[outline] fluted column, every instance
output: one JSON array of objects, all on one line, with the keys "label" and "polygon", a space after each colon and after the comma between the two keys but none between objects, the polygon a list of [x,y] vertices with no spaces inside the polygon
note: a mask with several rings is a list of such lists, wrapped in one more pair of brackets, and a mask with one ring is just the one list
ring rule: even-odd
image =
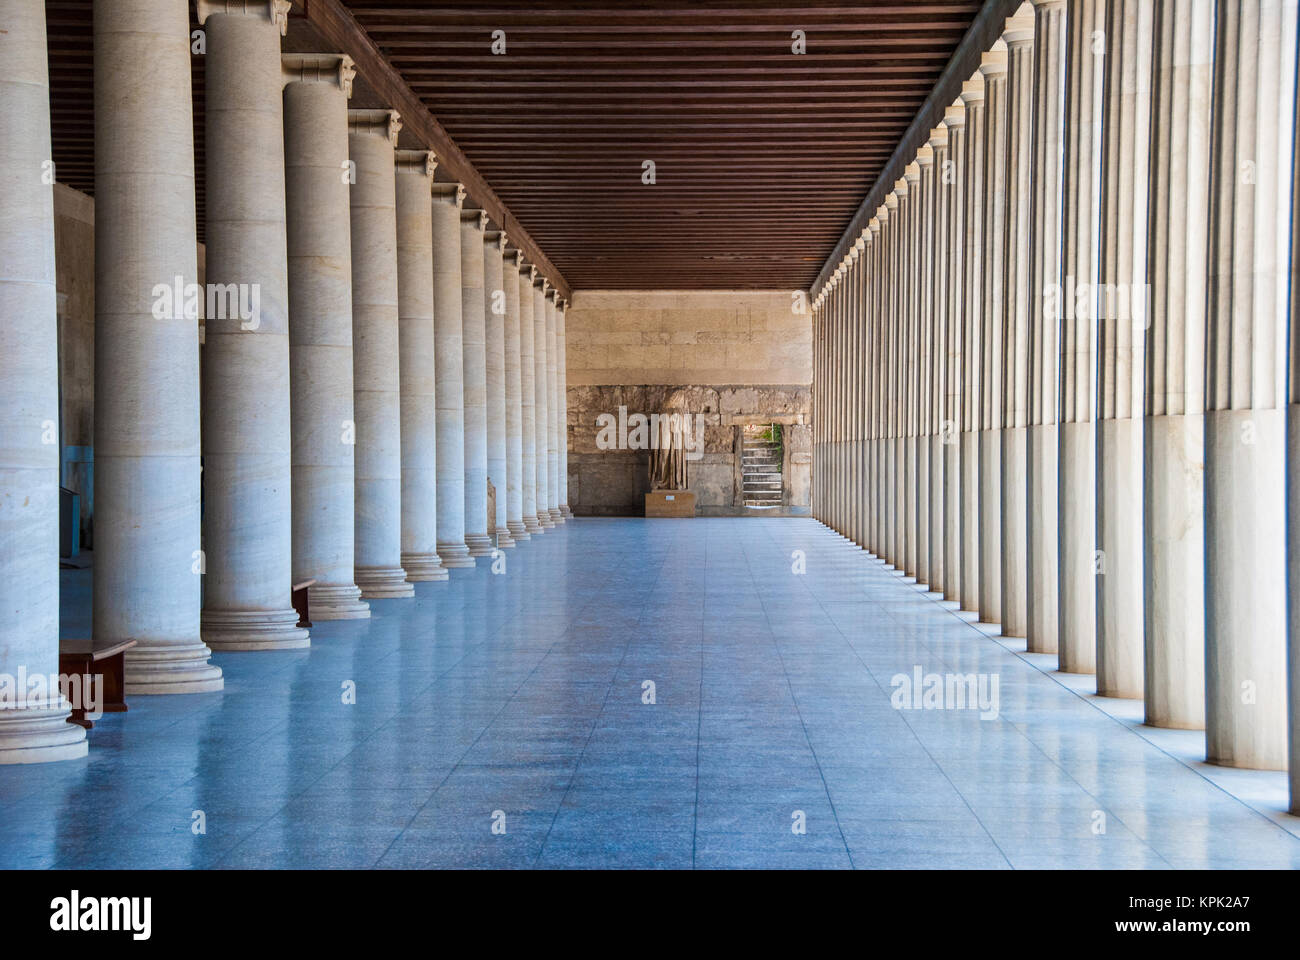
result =
[{"label": "fluted column", "polygon": [[515,547],[507,523],[508,478],[507,471],[505,343],[506,301],[504,286],[504,258],[508,237],[504,231],[488,230],[484,236],[486,310],[485,319],[487,430],[487,476],[495,491],[495,506],[489,533],[494,537],[497,547]]},{"label": "fluted column", "polygon": [[918,175],[915,187],[914,209],[916,218],[914,234],[914,300],[911,355],[911,445],[915,471],[911,495],[915,498],[912,525],[915,532],[914,567],[917,583],[930,585],[929,550],[930,485],[929,448],[927,421],[929,406],[927,397],[931,382],[929,374],[930,355],[931,281],[930,242],[932,234],[934,150],[926,143],[918,152],[916,162]]},{"label": "fluted column", "polygon": [[943,409],[940,428],[943,457],[943,571],[943,593],[946,600],[960,603],[962,595],[962,446],[961,441],[962,393],[965,374],[963,362],[965,290],[963,284],[966,234],[964,220],[967,156],[966,110],[960,98],[945,110],[944,125],[947,131],[948,166],[942,170],[940,176],[942,200],[946,210],[945,307],[944,323],[945,365]]},{"label": "fluted column", "polygon": [[565,299],[559,299],[556,306],[557,361],[558,445],[558,506],[563,519],[573,519],[573,514],[567,502],[568,490],[568,429],[567,406],[567,355],[565,329],[565,315],[569,302]]},{"label": "fluted column", "polygon": [[881,523],[881,502],[879,492],[879,481],[881,466],[879,447],[881,431],[879,419],[879,387],[882,358],[882,327],[884,319],[881,303],[882,292],[888,281],[883,271],[881,207],[868,222],[870,241],[868,247],[870,280],[866,291],[867,327],[869,354],[866,376],[866,407],[867,423],[866,452],[867,548],[877,560],[882,560]]},{"label": "fluted column", "polygon": [[559,292],[552,290],[552,296],[546,299],[547,363],[548,421],[547,501],[548,513],[555,524],[565,523],[565,519],[559,509],[559,408],[558,385],[558,343],[557,339],[556,298]]},{"label": "fluted column", "polygon": [[898,489],[900,478],[900,465],[898,453],[899,360],[898,345],[904,296],[901,253],[905,235],[899,192],[900,181],[896,181],[894,190],[886,197],[887,273],[891,280],[886,286],[886,355],[882,391],[885,424],[884,447],[885,470],[882,479],[882,494],[885,506],[885,557],[890,567],[902,571],[903,562],[899,548],[902,516],[898,504]]},{"label": "fluted column", "polygon": [[[0,591],[0,675],[56,678],[59,672],[59,446],[48,441],[59,419],[57,302],[54,247],[53,185],[43,177],[51,150],[45,4],[26,0],[0,0],[0,58],[4,65],[0,83],[0,245],[0,389]],[[43,762],[84,757],[87,752],[84,728],[66,722],[70,708],[53,679],[41,691],[22,684],[11,690],[0,712],[0,764]],[[168,324],[196,331],[196,318],[181,318]],[[181,18],[172,15],[173,29]]]},{"label": "fluted column", "polygon": [[929,315],[927,321],[928,344],[926,374],[923,384],[926,394],[925,431],[928,437],[928,584],[932,592],[944,593],[947,576],[944,557],[945,506],[944,434],[947,370],[946,346],[948,229],[947,200],[950,188],[943,183],[949,172],[948,129],[942,124],[932,130],[929,142],[934,162],[928,176],[929,204]]},{"label": "fluted column", "polygon": [[484,237],[488,220],[487,212],[479,210],[462,210],[460,226],[464,388],[464,502],[465,542],[471,557],[490,556],[493,543],[487,515],[487,402],[485,272]]},{"label": "fluted column", "polygon": [[476,565],[466,545],[465,498],[463,323],[462,279],[460,222],[465,191],[461,183],[433,184],[432,195],[435,362],[436,439],[437,451],[437,552],[444,568],[469,568]]},{"label": "fluted column", "polygon": [[960,421],[960,608],[974,612],[980,610],[980,540],[979,448],[981,379],[979,352],[983,306],[983,237],[985,104],[983,76],[977,71],[962,87],[961,97],[965,109],[966,131],[963,166],[960,174],[963,184],[963,199],[962,326]]},{"label": "fluted column", "polygon": [[520,287],[520,271],[523,261],[521,251],[513,250],[504,257],[502,284],[506,303],[505,326],[506,431],[507,457],[507,528],[514,541],[531,539],[524,521],[523,433],[523,362]]},{"label": "fluted column", "polygon": [[1158,0],[1155,9],[1155,65],[1152,108],[1150,220],[1148,246],[1151,307],[1146,356],[1143,489],[1145,650],[1144,691],[1146,722],[1154,726],[1201,729],[1205,721],[1205,651],[1204,436],[1207,243],[1209,216],[1210,113],[1214,32],[1214,6],[1197,0]]},{"label": "fluted column", "polygon": [[908,510],[908,492],[912,475],[908,452],[909,409],[908,398],[908,361],[910,324],[913,304],[912,257],[913,205],[911,201],[911,184],[905,176],[894,183],[898,206],[895,219],[896,261],[898,266],[895,308],[893,355],[895,370],[893,387],[894,459],[893,509],[894,513],[894,565],[905,577],[915,572],[913,558],[909,551],[909,536],[911,529],[911,516]]},{"label": "fluted column", "polygon": [[536,428],[535,433],[535,492],[540,532],[554,528],[555,524],[549,512],[548,479],[549,418],[548,349],[546,315],[546,298],[549,282],[544,278],[536,275],[532,289],[534,328],[534,383]]},{"label": "fluted column", "polygon": [[293,582],[315,579],[308,592],[311,616],[319,620],[368,618],[371,612],[354,579],[354,456],[355,444],[349,184],[339,175],[348,158],[348,102],[354,73],[351,58],[334,54],[291,54],[283,56],[289,318],[290,404],[292,431]]},{"label": "fluted column", "polygon": [[356,175],[351,191],[354,400],[357,429],[355,491],[355,577],[365,599],[410,597],[415,592],[402,565],[402,480],[399,315],[395,165],[394,148],[401,123],[395,110],[350,110],[349,115],[349,149]]},{"label": "fluted column", "polygon": [[1286,538],[1285,495],[1288,312],[1297,13],[1296,3],[1273,0],[1222,0],[1217,5],[1212,144],[1205,442],[1207,749],[1209,762],[1238,767],[1281,769],[1287,764]]},{"label": "fluted column", "polygon": [[1102,241],[1101,266],[1102,299],[1098,315],[1097,547],[1103,567],[1097,583],[1097,691],[1104,696],[1139,698],[1143,695],[1142,435],[1143,345],[1146,311],[1147,208],[1153,6],[1149,0],[1110,0],[1107,19],[1108,53],[1102,172]]},{"label": "fluted column", "polygon": [[240,310],[220,310],[205,320],[202,412],[205,574],[202,634],[212,649],[251,650],[308,647],[309,637],[292,605],[292,465],[289,370],[287,253],[282,75],[280,38],[287,28],[287,0],[247,3],[243,0],[199,0],[198,19],[205,29],[206,283],[240,291]]},{"label": "fluted column", "polygon": [[401,487],[400,492],[401,564],[409,581],[441,581],[449,579],[437,552],[437,461],[436,360],[433,275],[432,182],[437,160],[432,152],[403,150],[396,153],[396,185],[397,271],[399,346]]},{"label": "fluted column", "polygon": [[[1030,261],[1029,321],[1027,331],[1027,510],[1026,545],[1027,581],[1027,649],[1032,653],[1056,654],[1058,647],[1058,433],[1057,424],[1060,297],[1061,192],[1066,38],[1066,0],[1034,0],[1035,27],[1032,215]],[[1049,293],[1055,297],[1048,305]]]},{"label": "fluted column", "polygon": [[519,311],[522,446],[521,454],[522,470],[522,503],[524,528],[529,536],[540,533],[544,530],[538,520],[537,481],[536,352],[534,312],[533,282],[537,272],[535,267],[524,263],[521,257],[518,263],[518,289]]},{"label": "fluted column", "polygon": [[1062,305],[1060,329],[1058,507],[1059,577],[1058,600],[1058,662],[1061,671],[1086,674],[1096,672],[1096,605],[1098,572],[1095,551],[1095,390],[1092,370],[1096,336],[1092,299],[1099,277],[1098,261],[1104,48],[1097,39],[1104,36],[1105,0],[1067,0],[1067,82],[1062,187]]}]

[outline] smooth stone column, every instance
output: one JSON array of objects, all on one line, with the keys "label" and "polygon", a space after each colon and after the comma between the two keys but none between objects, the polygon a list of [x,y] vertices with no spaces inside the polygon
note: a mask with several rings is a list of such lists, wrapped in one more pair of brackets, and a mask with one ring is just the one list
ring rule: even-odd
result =
[{"label": "smooth stone column", "polygon": [[1001,433],[1003,418],[1002,374],[1004,365],[1002,327],[1006,305],[1006,234],[1008,228],[1009,159],[1006,154],[1008,105],[1006,44],[999,38],[992,50],[983,54],[980,68],[985,80],[984,199],[982,308],[977,357],[980,365],[979,501],[979,618],[981,622],[1001,624],[1003,619],[1002,598],[1002,491]]},{"label": "smooth stone column", "polygon": [[401,564],[409,581],[443,581],[450,577],[437,554],[437,447],[436,362],[433,275],[432,182],[437,160],[430,151],[397,151],[396,156],[396,200],[399,375],[400,395],[401,511]]},{"label": "smooth stone column", "polygon": [[523,449],[523,364],[519,270],[522,266],[522,253],[516,250],[508,252],[503,261],[503,285],[506,306],[505,323],[506,431],[507,455],[507,528],[512,539],[517,541],[530,539],[523,517],[524,506]]},{"label": "smooth stone column", "polygon": [[1159,0],[1155,9],[1155,65],[1152,112],[1150,221],[1148,244],[1152,298],[1146,355],[1143,485],[1144,558],[1144,694],[1146,723],[1160,727],[1203,729],[1205,720],[1204,412],[1210,133],[1214,30],[1214,6],[1193,0]]},{"label": "smooth stone column", "polygon": [[1287,763],[1287,524],[1282,521],[1286,505],[1286,440],[1290,249],[1297,12],[1295,3],[1239,0],[1218,4],[1212,144],[1205,439],[1207,759],[1214,764],[1261,769],[1284,769]]},{"label": "smooth stone column", "polygon": [[556,527],[548,508],[549,393],[547,367],[548,349],[546,315],[546,294],[550,283],[544,278],[538,277],[532,290],[534,325],[535,417],[536,421],[535,440],[535,486],[538,521],[542,531]]},{"label": "smooth stone column", "polygon": [[1031,4],[1024,3],[1015,15],[1007,20],[1002,38],[1007,47],[1005,160],[1006,166],[1006,222],[1003,255],[1004,306],[1001,325],[1001,370],[994,373],[1001,377],[1000,484],[1001,627],[1003,637],[1027,637],[1028,628],[1027,496],[1028,492],[1027,438],[1029,417],[1029,376],[1030,266],[1032,261],[1031,208],[1033,183],[1034,59],[1034,16]]},{"label": "smooth stone column", "polygon": [[205,576],[202,633],[210,648],[224,650],[269,650],[307,647],[311,641],[292,605],[292,445],[288,323],[288,282],[282,74],[280,38],[287,29],[288,3],[284,0],[250,3],[239,0],[200,0],[196,9],[207,36],[205,67],[206,213],[206,283],[241,290],[240,309],[206,317],[202,408]]},{"label": "smooth stone column", "polygon": [[509,489],[509,478],[507,470],[505,341],[506,299],[504,288],[504,258],[508,237],[503,231],[487,231],[484,236],[485,278],[485,319],[487,430],[487,478],[495,489],[495,512],[491,532],[499,548],[515,547],[507,523]]},{"label": "smooth stone column", "polygon": [[[59,690],[59,450],[57,432],[59,417],[58,321],[54,245],[53,183],[44,182],[51,151],[45,5],[33,0],[0,0],[0,58],[5,66],[0,78],[0,273],[0,469],[0,672],[15,682],[20,675],[47,677],[43,690],[20,683],[0,709],[0,764],[46,762],[87,756],[85,729],[67,722],[70,706]],[[170,322],[195,330],[194,318]]]},{"label": "smooth stone column", "polygon": [[559,509],[564,520],[573,519],[573,514],[567,502],[568,486],[568,428],[567,405],[567,359],[565,329],[565,314],[569,305],[567,300],[561,299],[556,304],[557,365],[558,439],[559,444],[558,457],[558,489]]},{"label": "smooth stone column", "polygon": [[961,429],[963,384],[965,373],[963,364],[965,291],[963,285],[965,250],[965,203],[967,152],[966,109],[959,98],[945,110],[944,125],[947,129],[949,176],[941,177],[942,201],[945,207],[946,257],[942,267],[945,273],[945,388],[940,428],[943,457],[943,571],[943,591],[945,600],[960,603],[962,595],[962,460]]},{"label": "smooth stone column", "polygon": [[1060,328],[1060,379],[1058,491],[1058,662],[1060,671],[1084,674],[1096,672],[1096,601],[1098,572],[1095,551],[1095,390],[1092,367],[1096,336],[1092,298],[1098,282],[1099,206],[1104,54],[1094,48],[1099,31],[1104,36],[1104,0],[1069,0],[1067,7],[1067,82],[1062,188],[1062,314]]},{"label": "smooth stone column", "polygon": [[292,459],[293,581],[317,580],[308,590],[310,615],[319,620],[368,618],[371,611],[354,579],[354,482],[355,420],[354,413],[350,215],[349,185],[340,174],[348,158],[348,106],[354,70],[350,58],[334,54],[291,54],[283,56],[284,89]]},{"label": "smooth stone column", "polygon": [[979,347],[983,305],[982,288],[985,107],[983,76],[977,72],[962,87],[961,98],[965,109],[966,131],[963,166],[960,172],[963,188],[962,326],[960,427],[960,606],[964,611],[980,610],[979,471],[979,448],[981,377]]},{"label": "smooth stone column", "polygon": [[1098,342],[1097,543],[1103,570],[1097,582],[1097,692],[1103,696],[1134,698],[1143,697],[1143,622],[1142,469],[1143,343],[1147,313],[1147,208],[1151,90],[1153,7],[1149,0],[1110,0],[1108,12],[1107,98],[1103,133],[1101,282],[1105,301],[1101,304]]},{"label": "smooth stone column", "polygon": [[523,524],[528,535],[541,533],[543,529],[538,519],[537,498],[537,460],[536,373],[533,283],[537,272],[535,267],[525,264],[521,257],[518,263],[518,291],[520,338],[520,378],[522,438],[521,451],[522,473],[522,496]]},{"label": "smooth stone column", "polygon": [[475,564],[465,543],[465,524],[463,314],[460,222],[465,191],[461,183],[434,184],[432,209],[435,351],[435,380],[437,467],[437,551],[444,568],[472,568]]},{"label": "smooth stone column", "polygon": [[553,295],[546,299],[547,362],[548,418],[547,501],[548,514],[554,523],[561,524],[566,521],[559,509],[559,442],[558,351],[556,309],[557,292],[553,290]]},{"label": "smooth stone column", "polygon": [[951,187],[943,181],[950,175],[947,128],[942,124],[932,130],[929,142],[934,160],[927,182],[930,199],[929,293],[930,311],[927,326],[929,344],[926,378],[922,385],[926,392],[927,409],[924,424],[928,440],[928,584],[932,592],[944,593],[947,576],[944,560],[944,542],[946,497],[944,467],[944,430],[947,371],[947,264],[948,218],[947,201]]},{"label": "smooth stone column", "polygon": [[395,167],[395,145],[401,122],[395,110],[350,110],[349,149],[357,181],[351,186],[354,400],[357,428],[355,494],[355,576],[365,599],[413,597],[414,590],[402,565],[402,478],[399,320]]},{"label": "smooth stone column", "polygon": [[1058,651],[1058,430],[1057,426],[1060,293],[1061,194],[1066,38],[1066,0],[1034,0],[1035,29],[1032,215],[1030,262],[1029,324],[1027,331],[1027,524],[1026,528],[1027,598],[1027,651],[1052,655]]},{"label": "smooth stone column", "polygon": [[[103,644],[136,640],[125,656],[126,694],[207,692],[222,689],[223,679],[200,635],[201,579],[199,339],[198,310],[172,308],[171,319],[161,322],[152,314],[157,285],[198,283],[188,6],[183,0],[127,0],[94,6],[95,122],[95,563],[93,569],[93,636]],[[42,144],[22,145],[5,136],[3,149],[42,149]],[[48,109],[46,93],[37,86],[25,92]]]},{"label": "smooth stone column", "polygon": [[465,542],[471,557],[489,556],[494,548],[487,515],[487,397],[485,275],[484,236],[488,220],[487,212],[479,210],[462,210],[460,227],[461,279],[463,332],[464,444],[464,466]]}]

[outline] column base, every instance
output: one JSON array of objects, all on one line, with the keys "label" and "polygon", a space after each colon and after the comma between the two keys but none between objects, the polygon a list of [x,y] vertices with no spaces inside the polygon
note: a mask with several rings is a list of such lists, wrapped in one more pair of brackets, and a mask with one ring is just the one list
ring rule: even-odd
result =
[{"label": "column base", "polygon": [[514,548],[516,544],[508,527],[497,527],[495,531],[496,541],[498,548]]},{"label": "column base", "polygon": [[[221,669],[208,663],[212,652],[206,643],[197,640],[186,643],[142,642],[124,654],[124,683],[126,695],[155,694],[183,694],[213,692],[223,690],[224,680]],[[294,612],[294,623],[298,616]]]},{"label": "column base", "polygon": [[556,508],[548,508],[548,513],[553,523],[557,525],[565,523],[565,519],[557,506]]},{"label": "column base", "polygon": [[530,540],[530,533],[523,522],[519,521],[508,521],[508,530],[511,537],[515,542]]},{"label": "column base", "polygon": [[492,540],[487,534],[473,533],[467,533],[465,539],[466,546],[470,557],[490,556],[494,548]]},{"label": "column base", "polygon": [[414,585],[406,580],[406,572],[401,566],[395,567],[356,567],[354,574],[363,599],[399,599],[414,597]]},{"label": "column base", "polygon": [[566,520],[575,518],[567,502],[563,503],[558,507]]},{"label": "column base", "polygon": [[370,609],[368,604],[360,600],[361,589],[354,584],[317,584],[308,588],[310,617],[314,620],[330,620],[365,619],[370,617]]},{"label": "column base", "polygon": [[431,582],[448,581],[449,573],[443,566],[439,555],[435,553],[426,553],[414,554],[402,553],[400,560],[408,581],[413,582]]},{"label": "column base", "polygon": [[544,533],[544,529],[536,515],[523,517],[523,526],[529,535]]},{"label": "column base", "polygon": [[299,649],[311,646],[308,629],[298,627],[299,614],[290,607],[286,610],[203,610],[200,627],[202,638],[211,650],[240,651]]},{"label": "column base", "polygon": [[61,695],[57,701],[14,709],[0,710],[0,764],[44,763],[85,757],[88,752],[85,727],[67,722],[71,710]]},{"label": "column base", "polygon": [[554,529],[557,525],[547,512],[539,512],[538,517],[538,523],[543,530],[549,530]]},{"label": "column base", "polygon": [[452,543],[439,542],[436,547],[442,566],[447,569],[466,568],[471,568],[475,567],[475,561],[470,555],[467,547],[462,542]]}]

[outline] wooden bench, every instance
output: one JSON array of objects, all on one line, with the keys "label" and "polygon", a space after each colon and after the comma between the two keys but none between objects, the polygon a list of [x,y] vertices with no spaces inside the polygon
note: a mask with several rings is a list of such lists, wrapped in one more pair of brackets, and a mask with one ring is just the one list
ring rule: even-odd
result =
[{"label": "wooden bench", "polygon": [[299,613],[298,628],[310,628],[312,625],[309,619],[309,587],[317,583],[317,579],[309,579],[293,584],[291,595],[293,608]]},{"label": "wooden bench", "polygon": [[[59,675],[83,677],[82,684],[93,683],[96,676],[100,677],[96,699],[101,712],[126,712],[128,708],[124,699],[124,652],[136,645],[136,641],[128,640],[105,646],[96,646],[91,638],[62,638],[60,642]],[[93,721],[87,719],[85,705],[89,699],[87,690],[83,685],[81,706],[74,706],[68,721],[89,729],[93,727]]]}]

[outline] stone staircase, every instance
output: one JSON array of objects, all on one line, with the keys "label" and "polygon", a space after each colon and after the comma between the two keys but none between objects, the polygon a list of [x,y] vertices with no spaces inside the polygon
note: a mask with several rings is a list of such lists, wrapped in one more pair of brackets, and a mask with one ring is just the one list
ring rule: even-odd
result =
[{"label": "stone staircase", "polygon": [[743,502],[746,509],[767,510],[778,508],[782,505],[782,476],[781,451],[779,443],[750,436],[747,430],[743,439],[742,460]]}]

